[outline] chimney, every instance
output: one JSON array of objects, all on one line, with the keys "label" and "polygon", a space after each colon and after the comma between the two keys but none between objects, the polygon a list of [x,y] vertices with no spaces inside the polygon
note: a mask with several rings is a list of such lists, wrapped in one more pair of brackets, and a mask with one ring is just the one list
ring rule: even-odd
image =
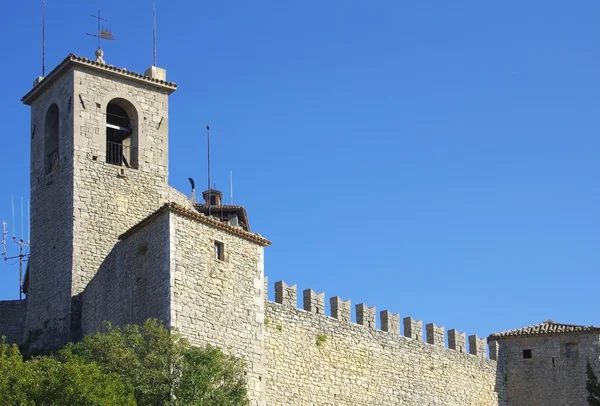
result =
[{"label": "chimney", "polygon": [[166,81],[166,70],[155,66],[151,66],[145,71],[144,75],[151,78],[162,81]]},{"label": "chimney", "polygon": [[211,188],[203,192],[202,195],[206,206],[220,206],[222,203],[222,192]]}]

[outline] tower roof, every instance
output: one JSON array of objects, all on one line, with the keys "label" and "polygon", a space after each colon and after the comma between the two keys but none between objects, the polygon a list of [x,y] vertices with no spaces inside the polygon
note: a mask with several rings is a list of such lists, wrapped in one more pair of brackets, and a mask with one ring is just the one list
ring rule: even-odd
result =
[{"label": "tower roof", "polygon": [[166,90],[169,95],[177,89],[176,83],[158,79],[145,75],[103,63],[98,62],[84,57],[80,57],[70,53],[66,58],[43,79],[36,84],[22,99],[23,104],[30,105],[41,91],[51,85],[53,81],[66,71],[73,66],[81,66],[118,76],[143,83],[157,88]]},{"label": "tower roof", "polygon": [[551,320],[545,320],[543,323],[531,326],[491,334],[488,338],[488,340],[494,340],[508,337],[523,336],[535,336],[557,334],[563,334],[587,332],[600,332],[600,327],[592,326],[573,325],[567,324],[556,323]]}]

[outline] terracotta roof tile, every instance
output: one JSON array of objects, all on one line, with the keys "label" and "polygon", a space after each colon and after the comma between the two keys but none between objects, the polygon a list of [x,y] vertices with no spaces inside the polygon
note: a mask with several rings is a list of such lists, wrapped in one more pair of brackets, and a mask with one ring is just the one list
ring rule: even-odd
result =
[{"label": "terracotta roof tile", "polygon": [[35,86],[22,98],[22,102],[27,104],[33,95],[41,88],[46,86],[55,79],[62,70],[70,64],[77,64],[87,66],[104,71],[117,73],[117,74],[129,77],[165,88],[170,92],[176,91],[177,83],[160,80],[128,70],[124,68],[119,68],[112,65],[104,64],[88,58],[77,56],[73,54],[70,54],[58,65],[39,83]]},{"label": "terracotta roof tile", "polygon": [[118,237],[120,240],[126,238],[130,235],[150,222],[156,217],[162,213],[168,211],[182,215],[194,220],[199,221],[239,236],[250,241],[255,242],[261,245],[266,246],[271,245],[271,242],[258,234],[246,231],[241,228],[233,227],[228,224],[224,223],[219,220],[205,215],[195,210],[187,208],[174,202],[170,202],[165,204],[157,210],[145,218]]},{"label": "terracotta roof tile", "polygon": [[523,336],[534,336],[555,334],[589,332],[600,332],[600,327],[592,326],[571,325],[567,324],[556,323],[550,320],[547,320],[540,324],[492,334],[487,339],[491,340],[508,337]]},{"label": "terracotta roof tile", "polygon": [[[251,231],[245,207],[236,205],[223,204],[221,205],[210,205],[211,212],[216,214],[224,212],[226,213],[233,212],[239,213],[240,215],[239,221],[241,226],[247,231]],[[206,215],[210,207],[205,204],[201,203],[197,203],[193,205],[197,211]]]}]

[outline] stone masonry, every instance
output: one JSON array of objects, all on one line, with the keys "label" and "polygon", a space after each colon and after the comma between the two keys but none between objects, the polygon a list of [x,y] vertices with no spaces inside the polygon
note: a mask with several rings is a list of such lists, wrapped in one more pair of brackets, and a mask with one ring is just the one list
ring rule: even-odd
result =
[{"label": "stone masonry", "polygon": [[[375,329],[374,322],[352,323],[344,317],[340,318],[298,309],[295,304],[296,296],[285,295],[277,303],[267,302],[265,317],[265,342],[267,365],[267,405],[407,405],[422,406],[426,405],[481,406],[502,405],[503,386],[497,374],[497,363],[482,356],[470,355],[436,345],[427,344],[422,340],[401,336],[398,328],[388,332]],[[357,305],[357,320],[361,311],[363,320],[370,320],[374,312],[367,312],[365,307]],[[438,327],[437,331],[443,335],[443,329]]]},{"label": "stone masonry", "polygon": [[[22,301],[0,301],[0,335],[31,350],[52,350],[87,333],[102,330],[105,320],[117,325],[142,322],[153,317],[176,329],[195,345],[213,344],[244,359],[247,369],[248,391],[252,406],[314,405],[559,406],[585,406],[585,365],[589,360],[596,371],[600,370],[600,328],[550,324],[490,335],[488,360],[485,339],[450,329],[417,320],[358,302],[352,318],[352,302],[306,289],[302,291],[302,305],[298,307],[297,286],[275,282],[275,302],[268,302],[263,250],[271,242],[230,220],[202,214],[203,206],[168,185],[168,98],[177,85],[166,81],[166,71],[153,66],[142,75],[71,54],[45,78],[38,78],[22,101],[31,107],[31,257],[29,262],[27,299]],[[125,135],[118,143],[123,160],[110,160],[109,137],[115,127]],[[126,128],[108,121],[110,107],[118,106],[128,116],[119,118]]]},{"label": "stone masonry", "polygon": [[[33,347],[57,347],[79,334],[81,321],[71,312],[76,298],[84,289],[111,251],[119,235],[155,210],[171,196],[168,180],[168,96],[177,86],[120,70],[111,69],[105,65],[71,55],[22,99],[32,107],[31,186],[31,263],[30,288],[28,314],[25,329],[25,339]],[[106,158],[107,144],[106,138],[107,106],[112,101],[128,106],[133,133],[128,147],[137,154],[131,168],[108,163]],[[44,128],[46,113],[52,104],[58,104],[59,120],[58,166],[47,175],[44,169]],[[49,334],[34,334],[39,344],[33,343],[29,336],[33,331],[42,331]]]}]

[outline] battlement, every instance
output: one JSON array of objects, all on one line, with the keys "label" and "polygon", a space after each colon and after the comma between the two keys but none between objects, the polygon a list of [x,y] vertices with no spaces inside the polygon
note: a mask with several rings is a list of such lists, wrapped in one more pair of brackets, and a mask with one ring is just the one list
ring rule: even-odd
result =
[{"label": "battlement", "polygon": [[[383,310],[379,312],[380,331],[401,336],[435,346],[444,347],[450,350],[474,356],[486,360],[486,340],[475,335],[468,336],[453,329],[447,330],[447,341],[444,327],[429,323],[425,325],[425,338],[424,335],[423,322],[409,317],[403,317],[403,332],[400,328],[400,314],[394,314],[388,310]],[[301,309],[297,309],[297,285],[288,285],[283,281],[277,281],[275,285],[275,303],[287,307],[318,314],[335,319],[341,322],[352,323],[351,312],[351,300],[344,301],[338,296],[330,297],[330,315],[326,315],[324,306],[325,300],[325,293],[317,293],[311,289],[303,290],[303,305]],[[376,323],[376,306],[370,307],[363,303],[355,304],[356,324],[371,329],[377,330]],[[490,348],[490,360],[497,360],[497,348]]]}]

